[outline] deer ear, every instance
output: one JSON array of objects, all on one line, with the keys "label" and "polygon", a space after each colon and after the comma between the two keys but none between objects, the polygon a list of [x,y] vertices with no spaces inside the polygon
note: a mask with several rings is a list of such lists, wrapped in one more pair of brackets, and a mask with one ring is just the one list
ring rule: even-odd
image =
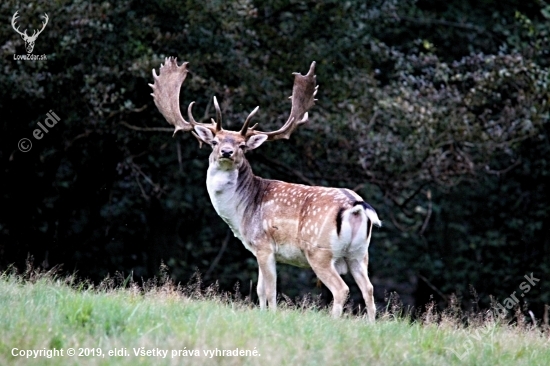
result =
[{"label": "deer ear", "polygon": [[267,140],[268,136],[265,134],[256,134],[258,135],[253,135],[246,141],[246,145],[249,150],[252,150],[258,147],[264,142]]},{"label": "deer ear", "polygon": [[200,140],[209,145],[212,145],[212,141],[214,138],[214,136],[211,130],[207,128],[200,125],[195,125],[194,128]]}]

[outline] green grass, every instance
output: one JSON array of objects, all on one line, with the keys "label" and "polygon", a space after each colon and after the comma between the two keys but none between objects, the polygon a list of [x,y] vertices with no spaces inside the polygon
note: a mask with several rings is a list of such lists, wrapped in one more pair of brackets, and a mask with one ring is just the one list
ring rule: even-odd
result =
[{"label": "green grass", "polygon": [[[340,319],[332,319],[326,311],[316,310],[314,306],[299,308],[282,305],[277,312],[264,312],[245,302],[209,292],[200,293],[192,288],[178,289],[168,283],[147,286],[141,289],[132,284],[116,287],[108,281],[97,287],[45,274],[18,275],[6,273],[0,276],[0,365],[187,365],[191,364],[250,365],[480,365],[547,365],[550,359],[550,339],[539,330],[486,321],[477,326],[464,329],[448,318],[435,322],[426,321],[413,322],[381,312],[375,324],[368,324],[364,318],[348,315]],[[14,347],[20,350],[38,350],[63,349],[64,356],[48,358],[42,355],[35,359],[12,355]],[[258,356],[204,356],[204,350],[237,350],[257,351]],[[134,350],[141,347],[145,350],[167,350],[167,356],[134,356]],[[66,355],[68,348],[87,349],[97,355],[79,357]],[[172,351],[198,351],[201,356],[172,356]],[[108,351],[120,351],[125,356],[108,356]],[[98,355],[98,348],[105,356]]]}]

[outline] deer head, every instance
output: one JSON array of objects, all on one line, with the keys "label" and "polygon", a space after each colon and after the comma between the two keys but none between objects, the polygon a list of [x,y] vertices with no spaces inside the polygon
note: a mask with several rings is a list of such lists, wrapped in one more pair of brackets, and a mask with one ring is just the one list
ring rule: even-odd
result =
[{"label": "deer head", "polygon": [[45,13],[43,17],[44,20],[42,28],[38,31],[34,30],[31,36],[27,35],[27,29],[23,32],[19,31],[19,26],[16,27],[16,20],[19,16],[17,10],[12,18],[12,26],[15,31],[21,36],[25,43],[26,53],[32,53],[33,51],[35,42],[38,36],[45,28],[47,24],[49,19],[47,14]]}]

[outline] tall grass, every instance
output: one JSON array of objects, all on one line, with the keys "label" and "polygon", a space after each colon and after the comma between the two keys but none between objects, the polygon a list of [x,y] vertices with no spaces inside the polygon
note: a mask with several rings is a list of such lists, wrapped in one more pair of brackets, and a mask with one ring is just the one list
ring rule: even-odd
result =
[{"label": "tall grass", "polygon": [[[177,365],[186,364],[255,365],[459,365],[547,365],[550,359],[550,341],[547,334],[536,328],[521,324],[508,325],[500,319],[481,317],[472,320],[469,327],[464,328],[459,315],[448,313],[439,314],[429,308],[418,321],[412,321],[390,305],[372,325],[362,317],[348,314],[340,319],[332,319],[327,311],[318,309],[313,301],[291,306],[283,302],[276,312],[262,311],[248,301],[234,298],[231,294],[220,294],[214,287],[202,291],[198,280],[184,287],[175,286],[165,277],[140,287],[123,278],[109,278],[97,286],[68,277],[63,278],[51,273],[41,273],[30,270],[23,274],[7,272],[0,275],[0,365]],[[21,350],[42,350],[42,356],[27,358],[20,355]],[[63,356],[48,358],[47,350],[63,350]],[[245,356],[223,355],[223,351],[248,352]],[[76,350],[77,356],[66,356],[69,348]],[[165,359],[159,351],[167,351]],[[108,356],[112,351],[119,355]],[[78,356],[79,352],[88,356]],[[134,353],[143,350],[138,356]]]}]

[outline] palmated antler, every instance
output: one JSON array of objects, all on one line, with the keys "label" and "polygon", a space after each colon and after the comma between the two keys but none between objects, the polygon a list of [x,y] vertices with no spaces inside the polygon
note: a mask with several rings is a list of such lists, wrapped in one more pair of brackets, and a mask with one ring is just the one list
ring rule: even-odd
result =
[{"label": "palmated antler", "polygon": [[264,134],[268,136],[268,141],[280,139],[288,139],[295,129],[300,125],[304,124],[308,119],[308,115],[307,111],[313,106],[316,99],[314,98],[318,90],[316,83],[315,68],[316,63],[313,61],[307,74],[302,76],[300,73],[293,73],[295,77],[292,95],[291,94],[292,105],[290,115],[285,124],[278,130],[269,132],[255,131],[256,124],[250,128],[248,127],[251,117],[257,112],[258,108],[252,111],[246,120],[240,132],[242,135],[247,136],[258,134]]},{"label": "palmated antler", "polygon": [[[165,63],[160,65],[159,75],[157,75],[155,69],[152,70],[154,80],[154,84],[149,84],[153,90],[152,95],[156,106],[168,122],[175,127],[174,134],[180,130],[185,132],[189,131],[193,131],[194,126],[199,125],[206,127],[215,133],[221,130],[221,112],[216,98],[214,96],[214,103],[217,114],[217,121],[212,120],[212,124],[207,124],[196,122],[192,115],[192,109],[194,102],[190,103],[188,109],[188,114],[189,122],[184,119],[181,113],[179,100],[180,90],[188,72],[187,65],[189,63],[185,62],[180,66],[177,65],[177,58],[170,57],[165,59]],[[196,133],[192,132],[196,137]]]}]

